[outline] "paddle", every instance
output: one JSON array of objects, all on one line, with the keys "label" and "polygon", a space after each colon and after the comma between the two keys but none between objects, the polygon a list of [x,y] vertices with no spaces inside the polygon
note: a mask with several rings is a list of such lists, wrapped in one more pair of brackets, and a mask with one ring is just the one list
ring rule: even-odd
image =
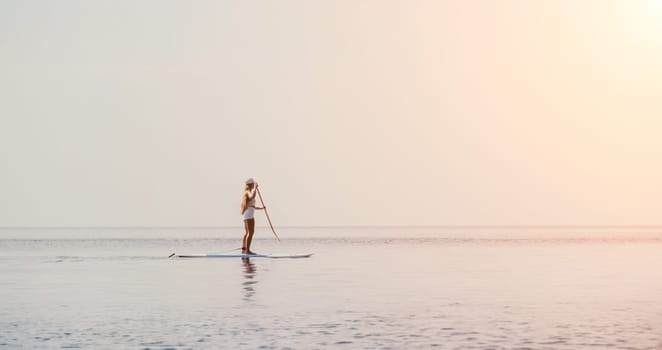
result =
[{"label": "paddle", "polygon": [[260,192],[259,187],[256,187],[257,192],[261,203],[267,218],[268,222],[273,233],[277,239],[279,242],[280,240],[280,239],[276,233],[273,226],[271,221],[267,210]]}]

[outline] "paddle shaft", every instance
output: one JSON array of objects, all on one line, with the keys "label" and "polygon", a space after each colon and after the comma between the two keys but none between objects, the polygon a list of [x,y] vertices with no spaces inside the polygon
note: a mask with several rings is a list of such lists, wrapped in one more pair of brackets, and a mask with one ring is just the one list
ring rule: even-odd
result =
[{"label": "paddle shaft", "polygon": [[280,241],[280,239],[275,231],[271,221],[267,210],[260,192],[259,188],[256,188],[259,198],[263,208],[267,219],[273,234],[274,234],[278,241]]}]

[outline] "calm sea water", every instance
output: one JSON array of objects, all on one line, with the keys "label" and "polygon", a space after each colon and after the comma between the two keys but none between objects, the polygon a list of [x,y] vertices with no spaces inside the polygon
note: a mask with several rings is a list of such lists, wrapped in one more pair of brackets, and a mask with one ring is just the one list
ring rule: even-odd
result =
[{"label": "calm sea water", "polygon": [[253,250],[277,253],[316,253],[309,259],[284,260],[254,259],[167,259],[170,253],[224,252],[240,246],[241,229],[6,229],[0,230],[0,348],[177,349],[631,349],[662,349],[662,229],[571,228],[335,228],[281,229],[282,243],[275,242],[268,230],[259,227]]}]

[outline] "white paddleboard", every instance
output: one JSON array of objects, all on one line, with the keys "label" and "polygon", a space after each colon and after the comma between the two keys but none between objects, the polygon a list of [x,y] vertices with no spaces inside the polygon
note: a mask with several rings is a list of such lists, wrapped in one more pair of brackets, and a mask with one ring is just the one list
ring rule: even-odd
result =
[{"label": "white paddleboard", "polygon": [[188,254],[180,254],[174,253],[169,256],[169,258],[270,258],[274,259],[283,258],[283,259],[288,258],[294,259],[295,258],[307,258],[313,255],[313,253],[305,254],[246,254],[228,253]]}]

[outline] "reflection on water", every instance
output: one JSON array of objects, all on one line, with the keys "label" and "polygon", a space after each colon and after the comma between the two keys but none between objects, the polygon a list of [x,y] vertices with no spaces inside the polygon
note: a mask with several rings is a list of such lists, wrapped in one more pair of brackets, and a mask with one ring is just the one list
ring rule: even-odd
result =
[{"label": "reflection on water", "polygon": [[[507,237],[405,238],[409,229],[402,229],[403,239],[386,238],[290,239],[277,244],[266,240],[259,242],[263,250],[288,252],[315,251],[315,259],[166,259],[167,252],[211,251],[210,246],[228,246],[237,242],[205,239],[165,240],[158,239],[0,240],[0,300],[5,301],[0,308],[0,349],[29,348],[109,348],[280,349],[386,349],[539,349],[570,350],[599,349],[662,350],[662,240],[643,240],[562,238],[531,238],[520,240]],[[311,230],[313,235],[327,232]]]},{"label": "reflection on water", "polygon": [[259,282],[255,279],[257,270],[255,263],[251,262],[250,258],[242,258],[242,263],[244,270],[244,275],[243,273],[244,281],[242,284],[244,292],[244,297],[242,298],[246,301],[251,301],[254,294],[255,294],[255,290],[254,286]]}]

